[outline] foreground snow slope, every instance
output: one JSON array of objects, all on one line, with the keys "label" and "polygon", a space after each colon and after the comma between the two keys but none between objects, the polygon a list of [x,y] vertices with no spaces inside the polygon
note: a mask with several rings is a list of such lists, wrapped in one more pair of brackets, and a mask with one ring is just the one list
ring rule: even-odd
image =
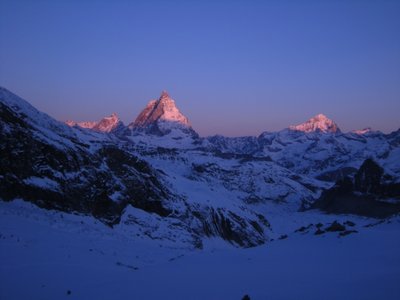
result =
[{"label": "foreground snow slope", "polygon": [[[400,299],[400,280],[400,219],[396,218],[368,228],[363,226],[377,222],[371,219],[342,216],[328,216],[313,212],[288,214],[285,222],[271,224],[289,235],[287,239],[273,241],[263,246],[249,249],[238,249],[216,240],[209,240],[204,251],[191,251],[148,238],[144,235],[135,236],[122,225],[112,229],[90,217],[43,210],[23,201],[15,201],[10,203],[0,202],[0,299],[240,299],[246,294],[255,299]],[[310,232],[294,233],[294,229],[312,222],[330,223],[335,219],[340,221],[351,220],[359,232],[340,238],[336,232],[317,236]]]}]

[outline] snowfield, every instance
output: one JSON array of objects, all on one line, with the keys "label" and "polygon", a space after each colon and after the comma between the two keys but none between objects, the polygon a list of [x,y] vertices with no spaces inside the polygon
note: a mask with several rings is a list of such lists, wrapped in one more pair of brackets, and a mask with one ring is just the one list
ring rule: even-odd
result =
[{"label": "snowfield", "polygon": [[[0,202],[0,299],[204,299],[240,299],[247,294],[254,299],[400,299],[400,218],[396,217],[381,222],[363,217],[326,215],[315,211],[267,215],[276,238],[262,246],[246,249],[234,247],[218,238],[208,239],[203,250],[196,250],[183,244],[160,240],[133,229],[128,221],[111,228],[91,217],[44,210],[23,201],[17,200],[12,202]],[[321,223],[325,227],[334,221],[354,223],[351,229],[359,232],[340,237],[338,232],[331,232],[315,236],[315,227],[305,228],[311,223]],[[124,220],[130,215],[140,216],[140,210],[128,208],[124,216]]]}]

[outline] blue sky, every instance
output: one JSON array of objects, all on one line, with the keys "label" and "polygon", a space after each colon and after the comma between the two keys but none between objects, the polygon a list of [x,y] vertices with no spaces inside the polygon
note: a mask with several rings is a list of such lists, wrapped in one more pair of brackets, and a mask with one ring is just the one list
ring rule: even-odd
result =
[{"label": "blue sky", "polygon": [[34,106],[60,120],[96,120],[115,111],[126,124],[133,120],[150,99],[157,98],[162,90],[167,90],[201,135],[222,134],[231,136],[257,135],[264,131],[280,130],[292,124],[299,123],[318,113],[325,113],[345,131],[369,126],[387,132],[400,128],[400,1],[89,1],[15,1],[1,0],[0,8],[0,84],[31,102]]}]

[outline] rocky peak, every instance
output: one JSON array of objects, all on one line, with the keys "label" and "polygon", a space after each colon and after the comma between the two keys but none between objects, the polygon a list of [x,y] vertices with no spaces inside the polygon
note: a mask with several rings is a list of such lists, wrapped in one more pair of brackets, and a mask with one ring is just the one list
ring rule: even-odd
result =
[{"label": "rocky peak", "polygon": [[313,132],[334,133],[340,132],[340,130],[335,122],[333,121],[323,114],[319,114],[315,116],[314,116],[304,123],[298,125],[292,126],[289,127],[290,130],[300,131],[308,133]]},{"label": "rocky peak", "polygon": [[113,113],[113,114],[109,116],[104,118],[96,124],[93,128],[93,130],[95,130],[103,132],[110,132],[122,125],[122,123],[116,113]]},{"label": "rocky peak", "polygon": [[165,99],[163,98],[167,99],[171,99],[167,91],[165,90],[163,90],[159,99]]},{"label": "rocky peak", "polygon": [[123,125],[116,113],[114,113],[109,116],[105,117],[98,122],[93,121],[77,122],[70,120],[69,120],[64,123],[71,127],[76,126],[78,126],[82,128],[91,129],[97,131],[104,132],[108,133]]},{"label": "rocky peak", "polygon": [[155,127],[155,126],[162,131],[169,130],[173,127],[187,128],[191,128],[188,118],[181,113],[177,107],[174,101],[165,90],[164,90],[158,100],[151,100],[147,105],[144,110],[140,113],[134,122],[128,126],[132,129],[138,128]]},{"label": "rocky peak", "polygon": [[89,121],[77,122],[72,120],[69,120],[65,121],[65,124],[71,127],[77,126],[82,128],[91,129],[95,126],[96,126],[97,122],[93,121]]}]

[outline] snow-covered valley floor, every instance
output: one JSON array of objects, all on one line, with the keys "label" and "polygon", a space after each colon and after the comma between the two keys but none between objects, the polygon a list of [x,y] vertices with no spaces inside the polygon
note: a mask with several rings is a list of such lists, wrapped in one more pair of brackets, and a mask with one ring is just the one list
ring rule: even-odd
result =
[{"label": "snow-covered valley floor", "polygon": [[[90,217],[43,210],[23,201],[0,202],[0,299],[190,299],[240,299],[247,294],[254,299],[400,299],[400,217],[378,224],[376,220],[349,216],[329,216],[315,212],[297,213],[290,215],[269,217],[278,237],[285,232],[288,237],[283,239],[276,238],[263,246],[247,249],[236,248],[218,239],[211,239],[206,242],[203,250],[191,250],[182,246],[131,234],[129,228],[121,226],[112,229]],[[313,228],[300,232],[293,231],[301,225],[319,222],[327,224],[334,220],[354,222],[357,232],[342,237],[336,232],[315,235]]]}]

